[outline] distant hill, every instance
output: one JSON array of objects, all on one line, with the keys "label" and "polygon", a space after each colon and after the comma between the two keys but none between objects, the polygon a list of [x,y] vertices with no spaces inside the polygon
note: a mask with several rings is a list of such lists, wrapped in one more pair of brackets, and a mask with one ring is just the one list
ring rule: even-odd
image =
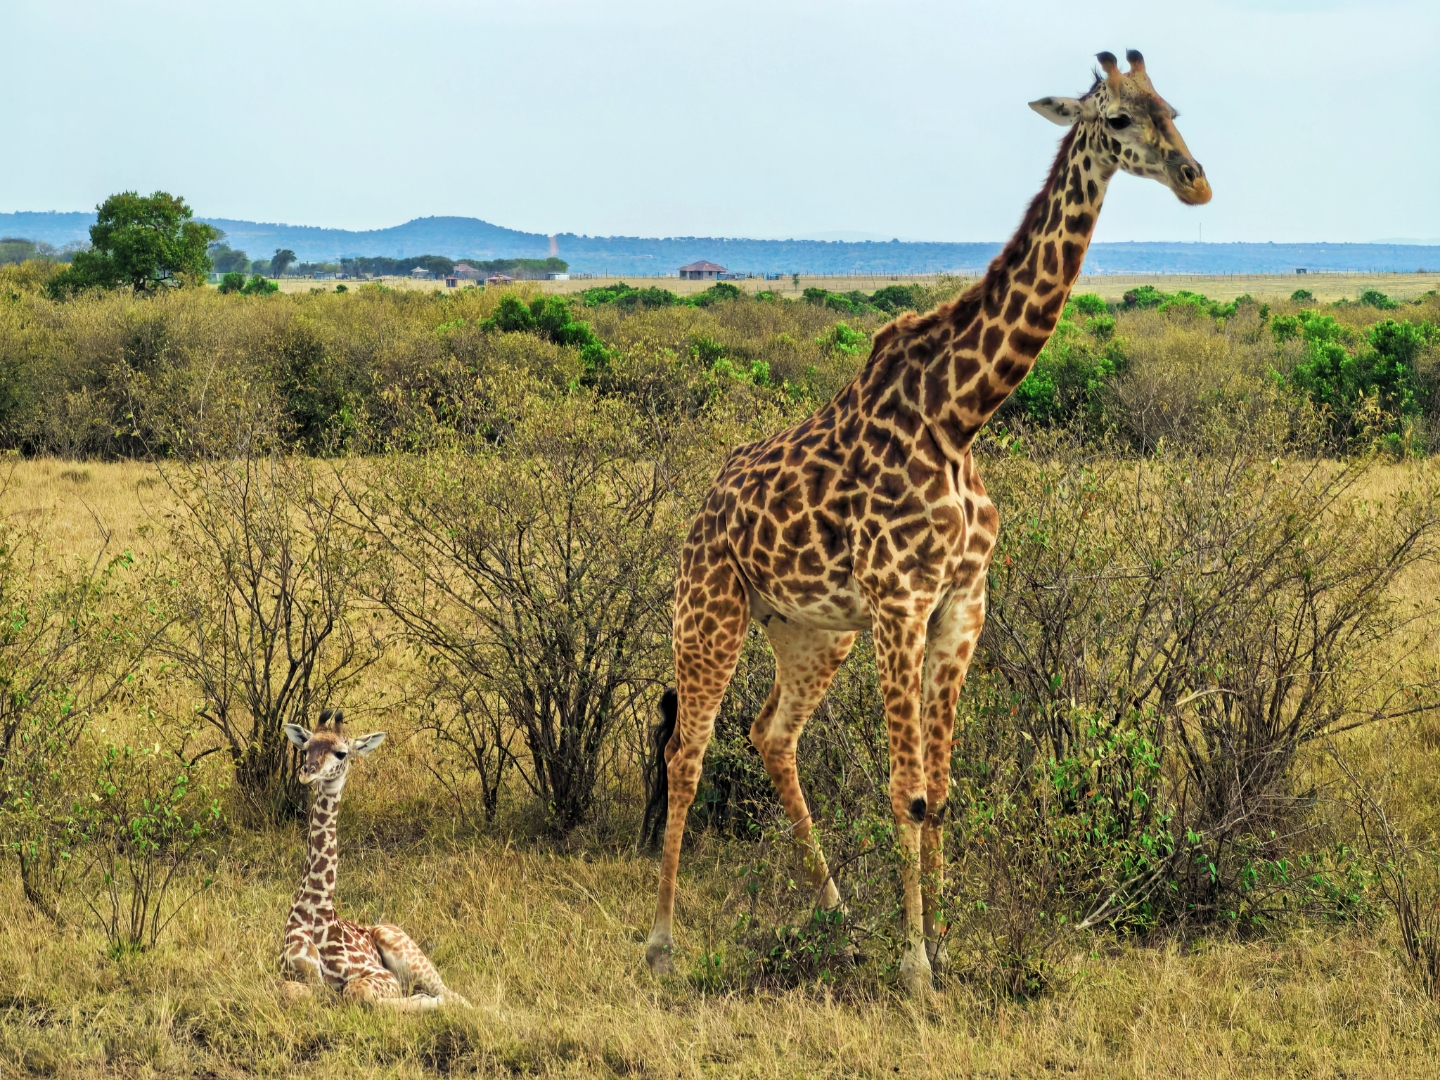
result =
[{"label": "distant hill", "polygon": [[[727,238],[675,237],[667,238],[597,237],[562,232],[555,239],[559,253],[574,271],[625,275],[668,274],[684,264],[705,258],[739,272],[905,274],[981,270],[1000,248],[1000,243],[943,243],[888,241],[762,240]],[[358,231],[213,218],[204,219],[227,233],[227,243],[257,258],[267,257],[277,248],[291,248],[302,261],[319,261],[354,255],[411,256],[429,254],[478,259],[542,258],[550,254],[551,237],[507,228],[469,217],[428,217],[385,229]],[[1374,272],[1410,272],[1420,269],[1440,270],[1440,244],[1100,243],[1091,246],[1085,271],[1097,273],[1290,273],[1297,269]],[[0,214],[0,236],[20,236],[57,245],[87,239],[93,213],[23,213]]]}]

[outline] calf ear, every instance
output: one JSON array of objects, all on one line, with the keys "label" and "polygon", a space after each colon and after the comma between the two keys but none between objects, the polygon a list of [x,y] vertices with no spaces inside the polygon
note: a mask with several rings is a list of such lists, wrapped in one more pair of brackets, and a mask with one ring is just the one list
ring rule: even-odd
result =
[{"label": "calf ear", "polygon": [[1072,126],[1081,119],[1084,107],[1080,100],[1072,97],[1046,97],[1029,103],[1031,108],[1054,123],[1063,126]]},{"label": "calf ear", "polygon": [[351,746],[352,752],[361,756],[365,756],[381,745],[388,735],[382,731],[368,734],[352,741]]},{"label": "calf ear", "polygon": [[312,735],[310,731],[294,724],[285,724],[284,731],[286,736],[296,747],[302,747],[308,742]]}]

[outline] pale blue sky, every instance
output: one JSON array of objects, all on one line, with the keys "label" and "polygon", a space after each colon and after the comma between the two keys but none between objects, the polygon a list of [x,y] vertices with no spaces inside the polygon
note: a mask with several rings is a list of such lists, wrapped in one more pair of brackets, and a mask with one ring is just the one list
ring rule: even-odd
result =
[{"label": "pale blue sky", "polygon": [[526,230],[641,235],[812,236],[838,232],[946,241],[1001,240],[1042,179],[1060,131],[1025,107],[1035,97],[1084,91],[1096,50],[1142,49],[1157,89],[1181,111],[1180,127],[1216,190],[1210,206],[1186,209],[1158,185],[1121,176],[1110,190],[1097,240],[1205,240],[1345,241],[1440,236],[1440,1],[1326,0],[944,3],[843,0],[688,3],[437,0],[232,3],[122,0],[0,3],[5,108],[0,109],[0,211],[89,209],[114,190],[163,188],[184,195],[201,215],[353,228],[385,227],[418,216],[459,213]]}]

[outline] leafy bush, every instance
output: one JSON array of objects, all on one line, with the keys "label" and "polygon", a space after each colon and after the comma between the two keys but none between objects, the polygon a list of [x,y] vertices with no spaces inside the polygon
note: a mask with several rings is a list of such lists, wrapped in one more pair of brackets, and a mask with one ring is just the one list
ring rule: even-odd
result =
[{"label": "leafy bush", "polygon": [[1358,299],[1358,303],[1381,310],[1392,310],[1399,307],[1398,303],[1379,290],[1367,289],[1362,292]]},{"label": "leafy bush", "polygon": [[128,592],[132,560],[128,555],[86,563],[54,565],[38,537],[7,522],[0,523],[0,653],[0,835],[7,853],[15,857],[24,896],[37,910],[58,921],[62,895],[75,870],[74,855],[83,834],[74,804],[83,785],[76,750],[91,717],[126,689],[153,635],[142,606]]},{"label": "leafy bush", "polygon": [[1039,354],[1031,371],[1003,406],[999,415],[1001,422],[1019,417],[1046,424],[1084,419],[1095,426],[1102,422],[1101,397],[1104,387],[1124,368],[1124,355],[1120,345],[1112,340],[1115,324],[1101,301],[1098,312],[1094,303],[1087,298],[1083,309],[1075,300],[1067,304],[1053,334]]},{"label": "leafy bush", "polygon": [[887,286],[876,291],[869,297],[869,302],[873,307],[892,315],[897,315],[906,311],[922,311],[925,303],[927,291],[924,286],[914,284]]},{"label": "leafy bush", "polygon": [[704,308],[722,302],[738,300],[745,295],[739,287],[726,282],[718,282],[702,292],[694,294],[687,298],[688,302],[694,306]]},{"label": "leafy bush", "polygon": [[[0,381],[0,447],[72,456],[192,455],[217,450],[260,428],[277,444],[319,454],[416,445],[442,416],[471,431],[496,400],[477,397],[476,387],[495,388],[506,371],[526,370],[559,389],[577,387],[617,397],[669,417],[693,416],[718,402],[758,412],[812,407],[837,392],[865,360],[871,334],[893,315],[900,293],[877,289],[860,314],[841,313],[824,303],[750,298],[725,281],[693,298],[674,299],[664,290],[608,289],[611,300],[587,305],[584,296],[537,305],[538,287],[420,291],[362,285],[347,292],[275,296],[264,305],[212,290],[164,290],[137,306],[127,295],[93,295],[84,304],[51,302],[44,291],[56,265],[36,261],[0,269]],[[1084,414],[1093,436],[1112,429],[1144,452],[1161,439],[1199,445],[1225,426],[1268,429],[1278,450],[1312,437],[1314,400],[1289,377],[1305,351],[1298,329],[1289,341],[1268,332],[1264,308],[1244,301],[1229,305],[1141,289],[1144,305],[1101,311],[1095,298],[1074,297],[1065,318],[1082,333],[1055,342],[1022,392],[1027,408],[1007,407],[1008,423]],[[1428,345],[1417,361],[1416,416],[1395,421],[1362,411],[1367,436],[1328,440],[1328,449],[1350,451],[1396,432],[1399,448],[1426,446],[1440,428],[1440,376]],[[1390,314],[1354,303],[1325,309],[1361,341],[1370,325]],[[965,283],[947,279],[928,287],[897,286],[921,309],[954,295]],[[728,364],[718,374],[690,351],[700,337],[718,343]],[[1427,298],[1405,310],[1412,323],[1440,322],[1440,305]],[[1276,327],[1297,319],[1298,307],[1278,306]]]},{"label": "leafy bush", "polygon": [[[213,883],[209,875],[191,889],[190,870],[207,853],[206,844],[222,820],[218,791],[205,780],[202,765],[161,749],[159,741],[148,746],[108,743],[99,749],[88,789],[76,804],[90,874],[98,878],[100,898],[86,900],[105,934],[112,957],[153,946],[164,929],[191,899]],[[176,902],[166,903],[176,885],[191,890]]]},{"label": "leafy bush", "polygon": [[580,293],[581,301],[587,308],[611,303],[620,309],[629,309],[649,307],[665,307],[684,302],[674,292],[653,286],[637,289],[629,286],[622,281],[609,286],[584,290]]},{"label": "leafy bush", "polygon": [[1126,310],[1141,310],[1159,307],[1168,299],[1168,295],[1153,287],[1146,285],[1123,293],[1121,307]]},{"label": "leafy bush", "polygon": [[237,271],[230,271],[223,274],[218,287],[220,293],[225,295],[243,292],[246,281],[244,273]]},{"label": "leafy bush", "polygon": [[1372,326],[1364,336],[1342,325],[1332,316],[1303,310],[1298,316],[1278,316],[1271,327],[1278,342],[1297,338],[1304,343],[1304,354],[1291,371],[1289,381],[1316,402],[1329,422],[1333,440],[1338,447],[1379,443],[1399,452],[1409,449],[1422,408],[1417,396],[1417,361],[1423,349],[1440,338],[1434,325],[1385,320]]},{"label": "leafy bush", "polygon": [[1404,493],[1382,508],[1352,494],[1366,470],[1267,463],[1241,444],[1226,455],[1169,454],[1138,473],[1063,439],[1042,457],[1015,460],[985,473],[992,492],[1022,526],[1003,531],[994,564],[990,613],[976,658],[981,677],[965,698],[996,724],[988,737],[983,722],[957,768],[970,785],[960,827],[991,828],[998,820],[1042,832],[1049,869],[1026,871],[1025,882],[1054,880],[1052,915],[1146,926],[1159,922],[1264,919],[1286,904],[1348,904],[1344,860],[1331,866],[1339,885],[1299,880],[1294,861],[1306,851],[1303,801],[1289,785],[1297,756],[1307,744],[1336,731],[1410,712],[1440,687],[1410,671],[1407,629],[1416,615],[1395,602],[1388,587],[1405,568],[1432,555],[1440,535],[1434,494]]},{"label": "leafy bush", "polygon": [[[239,290],[243,295],[249,296],[262,295],[269,295],[279,291],[279,284],[257,273],[252,275]],[[225,275],[228,280],[233,275]]]},{"label": "leafy bush", "polygon": [[830,309],[852,317],[865,314],[871,309],[870,297],[857,290],[844,294],[834,293],[822,288],[812,287],[804,290],[803,295],[805,302]]},{"label": "leafy bush", "polygon": [[1152,286],[1146,285],[1124,293],[1120,307],[1128,311],[1155,309],[1160,311],[1187,310],[1204,313],[1214,318],[1220,319],[1232,317],[1237,309],[1237,302],[1226,304],[1213,301],[1201,294],[1186,290],[1179,290],[1173,294],[1166,293]]},{"label": "leafy bush", "polygon": [[1299,304],[1314,303],[1314,293],[1306,288],[1295,289],[1290,298],[1293,303]]},{"label": "leafy bush", "polygon": [[572,307],[562,297],[541,295],[534,298],[528,305],[518,296],[512,293],[502,296],[493,318],[481,322],[482,329],[492,329],[508,333],[534,333],[558,345],[583,347],[601,345],[587,322],[574,320]]},{"label": "leafy bush", "polygon": [[858,358],[869,351],[869,337],[865,333],[851,328],[844,322],[838,322],[827,333],[816,338],[816,343],[829,353]]}]

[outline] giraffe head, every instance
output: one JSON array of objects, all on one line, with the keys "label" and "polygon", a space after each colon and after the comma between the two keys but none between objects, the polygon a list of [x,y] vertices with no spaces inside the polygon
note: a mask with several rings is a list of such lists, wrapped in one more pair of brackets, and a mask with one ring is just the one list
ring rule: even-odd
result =
[{"label": "giraffe head", "polygon": [[321,712],[318,726],[313,732],[294,724],[286,724],[284,730],[289,740],[299,748],[303,755],[298,776],[302,784],[322,784],[328,788],[337,788],[343,785],[352,756],[365,756],[379,746],[386,738],[386,732],[376,732],[352,739],[342,732],[343,711],[326,709]]},{"label": "giraffe head", "polygon": [[1102,69],[1090,91],[1080,98],[1046,97],[1030,103],[1034,110],[1061,126],[1083,125],[1094,131],[1093,146],[1107,148],[1119,168],[1134,175],[1160,180],[1188,205],[1200,205],[1209,202],[1212,193],[1202,167],[1190,153],[1174,122],[1178,113],[1157,94],[1145,70],[1144,58],[1137,50],[1127,51],[1128,72],[1121,73],[1116,57],[1107,51],[1096,55]]}]

